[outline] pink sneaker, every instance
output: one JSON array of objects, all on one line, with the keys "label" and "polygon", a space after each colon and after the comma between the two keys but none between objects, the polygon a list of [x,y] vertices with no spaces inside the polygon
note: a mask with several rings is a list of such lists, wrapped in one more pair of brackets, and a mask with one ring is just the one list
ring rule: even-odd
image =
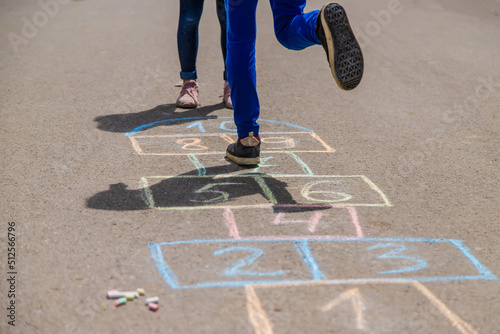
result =
[{"label": "pink sneaker", "polygon": [[198,101],[199,91],[197,82],[194,80],[190,80],[183,83],[181,91],[175,105],[181,108],[195,108],[200,105]]},{"label": "pink sneaker", "polygon": [[233,108],[231,97],[231,90],[227,81],[224,84],[223,99],[223,103],[224,103],[226,108],[230,109],[234,109]]}]

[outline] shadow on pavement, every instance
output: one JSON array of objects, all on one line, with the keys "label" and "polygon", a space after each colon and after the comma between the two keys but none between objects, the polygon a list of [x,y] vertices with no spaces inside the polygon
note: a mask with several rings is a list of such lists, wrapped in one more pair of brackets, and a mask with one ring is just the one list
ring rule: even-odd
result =
[{"label": "shadow on pavement", "polygon": [[[115,132],[129,132],[142,125],[168,120],[201,117],[206,116],[217,110],[226,109],[222,102],[214,105],[205,106],[193,109],[181,109],[183,112],[174,112],[179,108],[174,104],[170,104],[160,105],[148,110],[134,113],[108,115],[106,116],[98,116],[93,120],[98,123],[97,128],[104,131]],[[182,123],[188,123],[192,120],[180,120],[179,122],[161,123],[155,126],[168,125],[172,125]]]},{"label": "shadow on pavement", "polygon": [[202,207],[208,205],[220,205],[236,198],[260,194],[266,201],[251,196],[248,201],[239,201],[238,205],[271,205],[274,212],[296,212],[324,210],[332,207],[328,205],[302,205],[296,202],[287,189],[287,183],[263,173],[233,174],[228,174],[232,172],[255,168],[244,167],[233,164],[229,164],[208,168],[202,170],[198,169],[173,177],[164,179],[146,188],[135,190],[129,190],[127,185],[123,183],[111,184],[108,190],[99,193],[87,199],[86,206],[91,209],[120,211],[135,210],[144,210],[154,208],[192,207]]},{"label": "shadow on pavement", "polygon": [[223,175],[239,170],[250,169],[232,164],[208,168],[201,170],[197,169],[174,177],[164,179],[158,183],[154,184],[147,188],[136,190],[129,190],[127,185],[120,183],[110,185],[109,189],[93,196],[87,200],[87,207],[102,210],[115,210],[119,211],[130,210],[140,210],[153,208],[186,207],[193,207],[220,204],[236,198],[259,194],[267,200],[255,202],[256,198],[252,199],[252,203],[239,202],[239,205],[255,205],[275,202],[279,205],[293,205],[297,204],[286,188],[287,184],[265,174],[260,173]]}]

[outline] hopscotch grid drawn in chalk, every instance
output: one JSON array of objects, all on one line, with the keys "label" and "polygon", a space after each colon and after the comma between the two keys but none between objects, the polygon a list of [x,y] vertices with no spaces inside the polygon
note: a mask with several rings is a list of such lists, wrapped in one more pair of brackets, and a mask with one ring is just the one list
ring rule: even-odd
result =
[{"label": "hopscotch grid drawn in chalk", "polygon": [[[190,289],[224,287],[245,287],[248,316],[256,333],[273,334],[273,325],[262,306],[254,288],[264,288],[335,285],[410,284],[431,302],[450,322],[459,332],[466,334],[478,334],[475,330],[451,311],[421,283],[462,280],[498,280],[496,276],[483,265],[460,240],[450,239],[404,238],[365,238],[357,218],[356,206],[374,207],[379,206],[392,207],[391,202],[378,186],[364,175],[346,176],[331,176],[315,175],[306,163],[294,153],[331,153],[336,151],[311,130],[288,122],[261,119],[260,122],[267,122],[277,126],[276,131],[260,132],[266,150],[263,154],[287,154],[298,164],[303,174],[290,173],[289,175],[277,173],[257,176],[250,174],[212,175],[199,159],[204,156],[224,154],[226,145],[235,141],[236,136],[232,117],[205,116],[201,117],[169,119],[142,125],[126,133],[138,155],[187,156],[196,169],[197,175],[142,177],[140,183],[142,190],[141,196],[149,209],[171,210],[223,209],[226,227],[232,239],[224,239],[181,241],[150,244],[151,254],[165,282],[173,289]],[[267,210],[271,206],[277,214],[277,224],[293,224],[302,222],[298,220],[283,220],[286,209],[306,209],[342,208],[348,210],[356,230],[356,236],[311,235],[307,236],[241,236],[232,209],[262,208]],[[219,244],[219,249],[212,254],[220,256],[239,251],[251,251],[253,255],[229,266],[222,272],[228,277],[234,277],[238,280],[206,281],[183,285],[165,259],[162,247],[200,245]],[[376,243],[365,247],[365,251],[382,252],[371,256],[380,261],[408,261],[398,269],[378,270],[379,277],[353,278],[340,276],[332,278],[321,270],[323,264],[316,261],[311,245],[318,242],[328,243],[343,242],[361,242]],[[354,177],[362,179],[368,187],[382,199],[382,203],[350,202],[354,195],[340,189],[330,195],[333,199],[326,198],[329,191],[321,188],[326,182],[309,183],[302,188],[301,194],[304,198],[324,203],[304,204],[282,204],[274,196],[272,186],[267,185],[267,177],[272,178],[286,177],[293,178],[307,177],[328,178]],[[257,243],[288,242],[293,243],[296,253],[310,272],[311,279],[282,279],[286,272],[281,270],[259,272],[244,269],[265,254],[259,247],[239,247],[221,248],[223,245]],[[218,183],[207,184],[196,190],[195,194],[219,196],[205,201],[211,205],[163,207],[161,201],[156,201],[148,179],[188,179],[192,177],[204,177],[211,178]],[[477,274],[466,272],[454,276],[445,271],[441,276],[424,275],[420,277],[411,273],[426,272],[429,262],[419,257],[405,254],[410,249],[402,244],[413,242],[427,244],[449,244],[461,255],[456,259],[468,261],[468,265],[459,267],[473,268]],[[233,178],[252,177],[260,187],[262,197],[268,203],[247,205],[236,205],[226,202],[230,199],[229,192],[218,188],[241,184],[237,182],[224,182],[224,178]],[[162,125],[180,127],[190,131],[179,134],[144,135],[140,132]],[[261,281],[241,279],[244,275],[262,277]],[[357,322],[359,330],[367,329],[361,316]],[[319,220],[308,225],[309,232],[314,233]],[[261,167],[279,167],[272,162]],[[282,126],[293,128],[293,131],[282,131]],[[409,273],[412,277],[392,277]],[[204,138],[218,138],[206,142]],[[192,198],[191,202],[204,202]],[[257,167],[252,173],[259,172]],[[340,298],[346,298],[343,293]]]},{"label": "hopscotch grid drawn in chalk", "polygon": [[[198,175],[159,176],[151,176],[141,179],[141,189],[145,193],[144,197],[148,199],[147,204],[150,208],[152,204],[157,203],[154,208],[158,210],[186,210],[240,208],[280,207],[284,208],[289,207],[319,207],[317,208],[350,207],[364,206],[369,207],[383,207],[392,206],[385,194],[365,176],[360,175],[346,176],[334,176],[314,175],[250,174],[208,175],[199,175],[204,173],[202,169],[198,169]],[[229,194],[225,196],[225,200],[223,204],[212,204],[217,201],[208,202],[203,205],[195,205],[191,203],[188,205],[173,205],[171,206],[159,205],[157,200],[154,199],[152,187],[149,183],[147,179],[160,179],[164,181],[169,181],[187,179],[213,180],[218,182],[211,185],[212,190],[205,190],[205,192],[209,192],[227,193],[227,191],[215,190],[217,185],[225,185],[236,184],[237,182],[219,182],[224,179],[237,179],[242,178],[252,179],[259,185],[260,189],[262,203],[242,205],[237,204]],[[352,195],[345,196],[343,192],[328,191],[324,190],[318,191],[311,191],[312,187],[333,182],[324,180],[362,180],[383,202],[361,202],[359,203],[350,201]],[[270,187],[267,185],[265,180],[295,179],[299,180],[304,178],[321,179],[321,181],[306,185],[306,192],[301,192],[302,197],[297,196],[296,203],[279,203]],[[341,194],[340,199],[336,198],[316,199],[309,195],[314,193],[329,194]],[[194,193],[204,192],[198,188]],[[187,187],[184,191],[190,191]]]},{"label": "hopscotch grid drawn in chalk", "polygon": [[[350,288],[344,292],[340,292],[338,296],[322,307],[321,311],[326,312],[340,303],[349,300],[352,302],[353,310],[353,314],[356,318],[357,329],[362,331],[369,330],[371,326],[364,321],[364,313],[367,309],[363,301],[363,296],[360,292],[359,288],[364,286],[392,284],[405,285],[412,287],[433,306],[434,306],[445,319],[449,321],[450,325],[462,334],[480,334],[474,328],[449,309],[445,304],[428,289],[418,281],[408,281],[394,280],[389,282],[364,282],[350,283],[345,285],[357,285],[360,287]],[[264,289],[277,288],[273,285],[269,286],[263,284],[255,285],[245,286],[245,291],[247,298],[247,304],[250,303],[261,307],[247,307],[249,316],[253,319],[260,319],[260,321],[253,321],[252,325],[256,333],[260,333],[263,319],[268,325],[265,334],[274,334],[271,319],[266,312],[261,306],[262,304],[256,291]],[[316,282],[308,284],[311,286],[320,286],[324,282]],[[278,329],[280,324],[274,324]],[[290,287],[294,287],[298,285],[290,285]]]},{"label": "hopscotch grid drawn in chalk", "polygon": [[[157,264],[158,269],[164,278],[165,282],[173,289],[183,289],[221,287],[235,287],[249,285],[288,286],[308,285],[312,282],[320,282],[324,284],[354,284],[378,282],[410,281],[425,282],[453,281],[462,280],[497,280],[498,278],[475,258],[466,248],[462,247],[461,241],[452,239],[399,238],[363,238],[350,240],[344,239],[317,239],[313,237],[308,239],[300,238],[278,239],[220,239],[164,242],[150,245],[153,258]],[[383,278],[377,277],[347,278],[328,278],[321,269],[321,264],[316,261],[309,245],[310,242],[319,243],[331,242],[354,243],[363,242],[367,243],[376,242],[387,244],[392,242],[403,243],[421,243],[429,245],[438,244],[448,244],[454,246],[461,256],[472,264],[477,274],[448,275],[444,276],[400,277],[391,277]],[[279,279],[249,280],[226,280],[207,282],[201,282],[194,284],[180,284],[173,270],[168,266],[161,249],[163,247],[184,245],[184,246],[208,244],[224,245],[254,243],[256,242],[263,243],[290,242],[294,244],[299,258],[306,264],[310,271],[310,279]],[[380,277],[385,273],[379,273]]]},{"label": "hopscotch grid drawn in chalk", "polygon": [[315,259],[308,244],[308,240],[298,240],[293,242],[297,251],[311,271],[312,276],[314,281],[321,280],[328,280],[324,274],[319,268],[318,264]]},{"label": "hopscotch grid drawn in chalk", "polygon": [[[206,134],[184,134],[162,135],[138,135],[129,137],[136,152],[140,155],[171,156],[180,156],[192,154],[224,154],[227,145],[236,141],[237,135],[220,133]],[[264,146],[261,153],[284,153],[288,152],[315,153],[332,153],[336,150],[330,146],[315,133],[307,132],[260,132],[261,140]],[[302,147],[308,144],[316,145],[316,148],[311,149]]]},{"label": "hopscotch grid drawn in chalk", "polygon": [[450,242],[454,244],[471,262],[486,279],[496,280],[498,279],[496,275],[495,275],[489,270],[474,256],[470,250],[470,249],[465,246],[464,245],[462,240],[451,239]]},{"label": "hopscotch grid drawn in chalk", "polygon": [[[185,155],[193,153],[202,154],[224,154],[226,145],[235,141],[237,137],[235,129],[228,128],[226,124],[234,124],[233,117],[204,116],[203,117],[168,119],[139,126],[125,134],[130,140],[135,151],[140,155]],[[312,130],[291,123],[273,120],[261,119],[259,122],[270,123],[278,127],[277,131],[261,131],[260,133],[265,149],[261,153],[274,152],[296,152],[329,153],[336,151],[324,141]],[[190,131],[173,134],[143,134],[142,132],[162,125],[181,127]],[[300,146],[320,145],[321,149],[313,148],[295,147],[300,142]],[[220,140],[218,145],[213,139],[203,142],[203,138],[215,138]],[[298,136],[304,138],[298,141],[293,138]],[[285,127],[291,130],[278,129]],[[144,143],[145,139],[151,139]],[[187,139],[179,139],[183,137]]]},{"label": "hopscotch grid drawn in chalk", "polygon": [[[273,171],[269,174],[294,175],[314,175],[312,169],[301,159],[294,152],[274,152],[268,154],[264,152],[261,156],[261,164],[246,168],[236,167],[232,165],[227,165],[227,161],[224,157],[217,153],[203,154],[190,154],[186,156],[198,171],[198,175],[218,176],[224,174],[228,175],[233,174],[239,174],[250,175],[259,173],[263,170],[268,172]],[[214,172],[212,168],[216,167],[223,168],[222,166],[228,169],[228,173]],[[202,161],[208,161],[209,165],[213,165],[214,162],[224,164],[216,166],[208,167]],[[288,172],[280,172],[280,169],[285,166]],[[219,156],[219,159],[215,159],[209,155],[215,155]]]},{"label": "hopscotch grid drawn in chalk", "polygon": [[146,177],[142,177],[140,181],[140,186],[142,190],[141,197],[147,206],[147,207],[151,209],[155,208],[155,204],[153,196]]},{"label": "hopscotch grid drawn in chalk", "polygon": [[359,175],[369,186],[381,196],[386,204],[386,206],[391,207],[393,206],[390,202],[388,198],[376,184],[367,177],[364,175]]},{"label": "hopscotch grid drawn in chalk", "polygon": [[169,267],[165,261],[163,256],[161,252],[161,244],[155,244],[151,243],[150,248],[152,256],[157,265],[158,270],[168,284],[174,289],[179,288],[179,284],[177,279],[173,271]]},{"label": "hopscotch grid drawn in chalk", "polygon": [[146,154],[141,148],[137,140],[133,137],[129,137],[131,141],[132,145],[134,149],[137,153],[137,154],[142,155],[146,155]]},{"label": "hopscotch grid drawn in chalk", "polygon": [[197,170],[198,172],[198,176],[203,176],[207,175],[207,173],[206,169],[202,163],[199,160],[195,154],[192,154],[188,155],[189,160],[191,161]]},{"label": "hopscotch grid drawn in chalk", "polygon": [[[323,234],[314,234],[317,225],[322,223],[322,225],[331,223],[330,221],[322,222],[323,216],[322,211],[318,210],[313,210],[312,217],[307,220],[287,220],[286,213],[284,212],[279,212],[276,214],[274,220],[269,224],[276,226],[286,224],[308,224],[310,235],[288,235],[274,236],[268,235],[246,236],[242,237],[234,213],[231,208],[224,209],[223,218],[229,235],[235,239],[259,240],[264,239],[287,239],[291,238],[300,239],[309,239],[313,237],[316,239],[347,239],[351,240],[363,238],[364,234],[358,219],[357,212],[355,207],[342,207],[336,209],[345,209],[349,215],[348,223],[354,227],[355,234],[351,235]],[[314,224],[314,230],[310,230],[311,224]]]},{"label": "hopscotch grid drawn in chalk", "polygon": [[302,167],[302,171],[303,170],[305,175],[310,175],[310,176],[314,175],[314,174],[307,164],[294,153],[292,152],[285,152],[289,155]]},{"label": "hopscotch grid drawn in chalk", "polygon": [[432,292],[419,282],[412,282],[412,285],[423,295],[428,298],[431,303],[449,320],[453,327],[457,328],[457,330],[464,334],[480,334],[473,327],[463,320],[449,309],[439,298],[435,296]]},{"label": "hopscotch grid drawn in chalk", "polygon": [[[128,138],[136,135],[141,132],[154,127],[171,123],[181,122],[180,123],[193,121],[214,120],[233,120],[233,117],[206,116],[202,117],[184,118],[168,119],[159,121],[146,124],[139,126],[125,134]],[[259,119],[259,122],[265,122],[290,127],[292,128],[304,130],[304,131],[313,133],[315,132],[307,128],[290,123],[275,120]],[[190,125],[186,126],[189,127]]]},{"label": "hopscotch grid drawn in chalk", "polygon": [[[172,134],[150,135],[135,135],[131,138],[163,138],[186,137],[192,137],[196,136],[205,137],[215,137],[226,136],[231,139],[231,143],[234,142],[234,138],[238,135],[231,133],[204,133],[194,134],[187,133],[183,134]],[[314,137],[320,140],[320,137],[316,133],[300,131],[284,132],[261,131],[258,135],[274,134],[272,135],[279,134],[285,134],[289,135],[298,134],[306,134]],[[328,147],[330,145],[324,144]]]}]

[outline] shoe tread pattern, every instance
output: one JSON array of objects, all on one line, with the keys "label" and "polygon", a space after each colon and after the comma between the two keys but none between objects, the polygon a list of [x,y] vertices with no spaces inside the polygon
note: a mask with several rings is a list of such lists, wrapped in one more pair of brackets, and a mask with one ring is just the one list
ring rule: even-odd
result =
[{"label": "shoe tread pattern", "polygon": [[332,4],[325,7],[325,17],[330,25],[334,46],[334,63],[337,80],[344,89],[350,90],[358,86],[361,80],[363,73],[363,56],[359,45],[351,29],[344,9],[339,4]]}]

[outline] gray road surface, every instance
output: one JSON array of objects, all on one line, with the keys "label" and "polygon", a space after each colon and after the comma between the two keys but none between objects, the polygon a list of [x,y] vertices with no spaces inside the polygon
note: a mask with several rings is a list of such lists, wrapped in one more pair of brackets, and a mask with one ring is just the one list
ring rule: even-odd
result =
[{"label": "gray road surface", "polygon": [[[175,108],[180,73],[176,44],[178,1],[50,1],[0,1],[1,211],[0,333],[500,333],[499,273],[499,207],[500,1],[491,0],[355,0],[343,2],[363,48],[366,66],[363,81],[355,91],[343,92],[334,84],[321,46],[298,52],[285,50],[274,38],[269,2],[259,2],[257,54],[258,86],[262,108],[263,164],[259,169],[241,169],[222,159],[226,144],[235,138],[231,112],[221,104],[223,66],[214,1],[206,1],[200,32],[199,60],[200,108],[186,111]],[[118,308],[105,296],[109,289],[130,290],[144,288],[147,295]],[[159,296],[159,310],[153,313],[143,304],[146,297]],[[319,9],[324,3],[313,0],[305,10]]]}]

